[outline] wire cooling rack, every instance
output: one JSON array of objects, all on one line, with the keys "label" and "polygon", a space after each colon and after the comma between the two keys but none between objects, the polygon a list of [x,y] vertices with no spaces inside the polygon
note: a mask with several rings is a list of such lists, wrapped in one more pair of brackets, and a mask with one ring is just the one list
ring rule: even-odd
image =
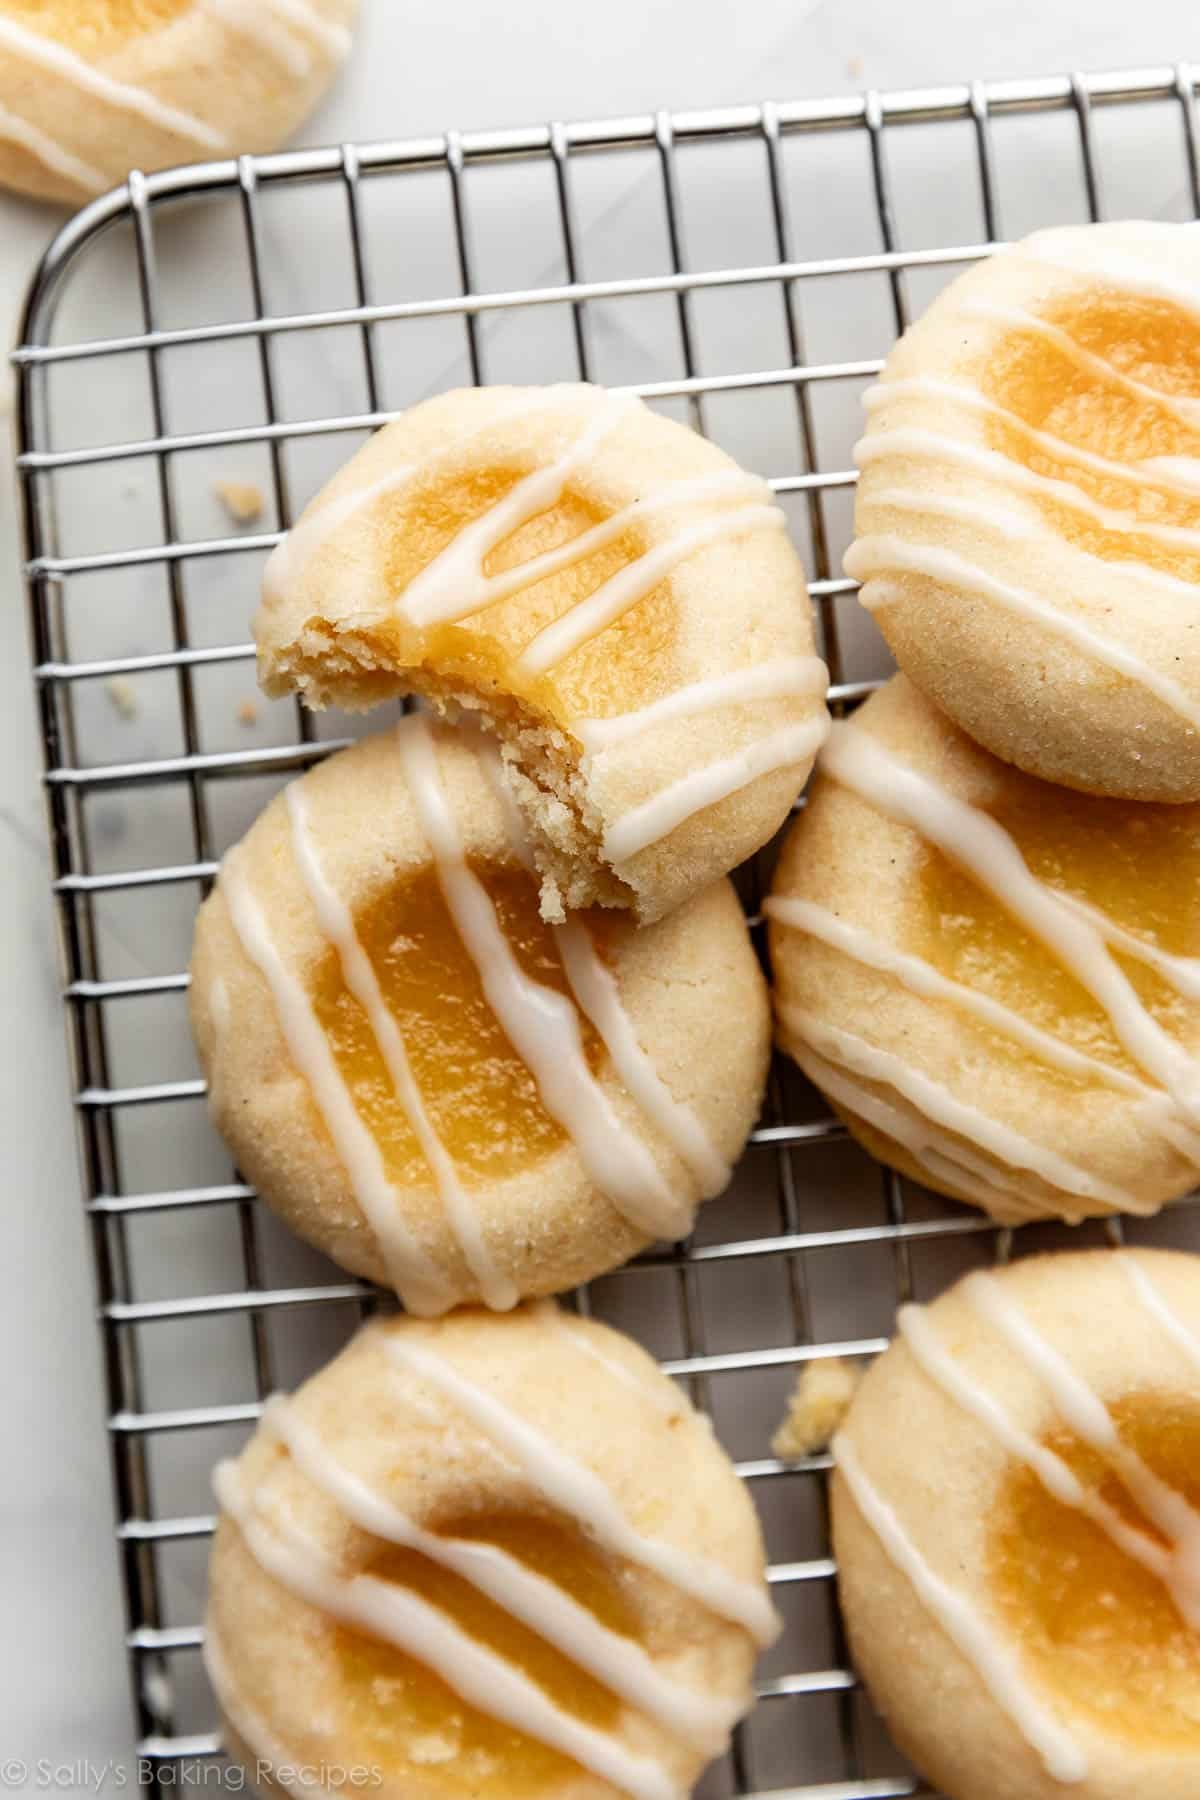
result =
[{"label": "wire cooling rack", "polygon": [[[887,671],[886,653],[838,569],[849,531],[859,399],[895,335],[961,265],[1037,225],[1104,216],[1200,215],[1195,69],[1178,68],[532,128],[244,159],[131,179],[65,226],[36,276],[16,357],[28,590],[73,1063],[83,1194],[92,1229],[138,1749],[165,1792],[206,1785],[219,1745],[199,1659],[211,1464],[243,1442],[271,1388],[292,1385],[334,1351],[374,1302],[260,1211],[207,1124],[184,1009],[191,921],[220,859],[280,782],[362,727],[256,698],[247,629],[264,557],[300,506],[370,430],[424,394],[461,383],[587,378],[628,387],[717,439],[773,482],[811,576],[835,708],[851,706]],[[836,1353],[869,1358],[886,1342],[896,1305],[1011,1247],[1008,1234],[870,1164],[791,1069],[782,1067],[730,1194],[707,1209],[695,1238],[594,1283],[578,1303],[635,1333],[708,1411],[760,1504],[786,1633],[763,1667],[758,1710],[699,1791],[708,1799],[884,1800],[921,1791],[878,1725],[850,1667],[838,1620],[824,1504],[825,1457],[784,1466],[767,1451],[797,1365]],[[262,518],[233,524],[215,487],[230,480],[261,488]],[[1131,1234],[1200,1247],[1192,1213],[1178,1208]],[[740,878],[753,915],[770,854]],[[1065,1241],[1065,1231],[1023,1231],[1019,1248]]]}]

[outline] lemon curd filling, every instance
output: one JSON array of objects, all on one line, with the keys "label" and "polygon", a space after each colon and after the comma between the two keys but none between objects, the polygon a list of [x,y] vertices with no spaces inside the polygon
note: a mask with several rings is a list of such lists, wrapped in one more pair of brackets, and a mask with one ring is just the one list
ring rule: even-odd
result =
[{"label": "lemon curd filling", "polygon": [[[1125,1553],[1082,1513],[1055,1500],[1029,1468],[1015,1464],[1004,1482],[988,1533],[985,1566],[990,1593],[1023,1657],[1027,1672],[1078,1716],[1086,1717],[1104,1730],[1155,1750],[1194,1754],[1200,1746],[1200,1635],[1185,1624],[1163,1583]],[[1194,1507],[1200,1508],[1200,1403],[1193,1397],[1156,1397],[1137,1393],[1111,1407],[1123,1441]],[[1044,1440],[1081,1478],[1152,1539],[1163,1540],[1103,1461],[1064,1429]]]},{"label": "lemon curd filling", "polygon": [[195,0],[5,0],[4,15],[18,24],[64,44],[83,54],[104,54],[141,35],[161,29],[192,9]]},{"label": "lemon curd filling", "polygon": [[[1033,874],[1052,888],[1075,896],[1164,952],[1187,957],[1200,955],[1200,809],[1098,799],[1056,788],[1051,796],[1044,783],[1008,770],[1003,793],[984,808],[1013,837]],[[1136,1073],[1100,1006],[1063,965],[978,884],[937,851],[926,846],[919,875],[914,950],[948,976],[995,997],[1078,1048]],[[1162,975],[1118,949],[1114,957],[1153,1016],[1167,1029],[1189,1042],[1188,1017],[1191,1007]],[[1033,1053],[1012,1045],[1005,1053],[1027,1060]]]},{"label": "lemon curd filling", "polygon": [[[987,421],[990,446],[1037,473],[1071,485],[1100,504],[1124,515],[1132,530],[1116,531],[1046,493],[1036,500],[1053,531],[1079,548],[1104,559],[1141,563],[1192,582],[1200,581],[1200,554],[1183,544],[1174,544],[1136,530],[1140,523],[1200,530],[1200,490],[1193,496],[1176,488],[1147,484],[1153,473],[1136,467],[1153,458],[1200,459],[1200,429],[1169,406],[1170,398],[1194,399],[1200,392],[1200,324],[1167,301],[1102,290],[1082,300],[1076,295],[1045,309],[1042,316],[1116,371],[1109,377],[1051,341],[1032,332],[1014,332],[992,348],[980,381],[983,393],[1017,417]],[[1034,441],[1026,426],[1064,441],[1074,448],[1131,468],[1130,473],[1108,472]],[[1124,384],[1123,375],[1154,391],[1138,393]]]},{"label": "lemon curd filling", "polygon": [[[393,1772],[418,1769],[423,1782],[436,1786],[442,1773],[449,1794],[469,1793],[503,1800],[561,1792],[579,1773],[570,1759],[468,1705],[434,1673],[405,1653],[360,1633],[337,1628],[336,1718],[359,1759]],[[623,1705],[601,1685],[464,1581],[420,1555],[382,1545],[362,1571],[415,1592],[537,1685],[559,1708],[600,1731],[614,1729]],[[610,1629],[635,1640],[637,1623],[613,1571],[575,1528],[551,1519],[513,1513],[473,1515],[441,1521],[440,1535],[496,1544],[570,1594]]]},{"label": "lemon curd filling", "polygon": [[[656,663],[673,648],[677,609],[666,581],[659,583],[619,618],[541,677],[522,671],[518,659],[533,637],[643,555],[648,544],[643,531],[632,528],[574,563],[454,623],[436,623],[420,629],[403,619],[401,606],[383,623],[372,624],[358,634],[381,658],[405,668],[435,667],[448,683],[454,678],[486,695],[500,688],[526,699],[553,722],[635,706],[653,696]],[[400,597],[414,578],[455,541],[464,528],[487,515],[532,469],[490,467],[416,479],[387,498],[379,579],[381,596]],[[484,577],[504,575],[548,551],[564,545],[606,519],[607,514],[568,485],[555,505],[518,527],[484,559]]]},{"label": "lemon curd filling", "polygon": [[[544,1111],[534,1080],[505,1035],[485,995],[479,975],[452,922],[433,869],[399,883],[355,919],[356,932],[371,961],[387,1005],[401,1029],[413,1075],[435,1129],[465,1179],[493,1180],[508,1178],[554,1152],[567,1140],[564,1130]],[[399,1185],[429,1186],[431,1176],[403,1108],[395,1092],[365,1011],[346,987],[338,954],[331,946],[318,965],[310,997],[359,1112],[379,1142],[389,1177]],[[565,995],[570,994],[551,929],[539,917],[535,880],[521,868],[478,864],[474,871],[490,895],[506,938],[523,971],[539,984]],[[581,1014],[580,1024],[589,1065],[595,1070],[603,1054],[599,1040]],[[616,928],[588,917],[598,949]]]}]

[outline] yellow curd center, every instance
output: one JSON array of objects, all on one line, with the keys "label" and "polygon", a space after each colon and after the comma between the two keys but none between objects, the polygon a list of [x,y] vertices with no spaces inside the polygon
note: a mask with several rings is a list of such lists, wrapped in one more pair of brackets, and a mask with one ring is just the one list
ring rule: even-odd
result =
[{"label": "yellow curd center", "polygon": [[[659,583],[623,615],[540,677],[517,668],[519,655],[537,634],[642,555],[648,544],[643,530],[631,529],[589,555],[454,624],[437,624],[418,630],[397,616],[366,634],[392,659],[414,668],[430,665],[485,692],[500,687],[532,700],[552,718],[564,719],[627,708],[652,695],[655,663],[672,649],[677,609],[667,580]],[[468,526],[506,496],[530,470],[490,467],[420,480],[389,497],[377,517],[387,534],[380,572],[383,595],[394,598]],[[606,515],[569,485],[557,503],[512,532],[484,561],[485,576],[503,575],[601,523]]]},{"label": "yellow curd center", "polygon": [[[358,937],[370,959],[388,1008],[400,1026],[414,1078],[436,1131],[467,1182],[508,1178],[560,1148],[566,1135],[543,1108],[532,1076],[511,1046],[485,996],[480,977],[451,920],[433,870],[403,882],[354,920]],[[427,1187],[432,1178],[379,1050],[366,1013],[345,985],[340,959],[332,946],[319,966],[312,991],[313,1005],[360,1113],[380,1144],[390,1178],[399,1185]],[[490,865],[475,868],[492,900],[508,942],[527,976],[558,993],[569,993],[552,932],[539,916],[535,882],[523,869]],[[598,1065],[602,1046],[580,1015],[589,1064]],[[598,944],[602,945],[604,926],[589,917]]]},{"label": "yellow curd center", "polygon": [[[1006,1480],[988,1534],[987,1573],[991,1591],[1035,1681],[1100,1728],[1157,1751],[1195,1754],[1200,1745],[1200,1634],[1186,1626],[1163,1583],[1126,1554],[1081,1513],[1054,1500],[1030,1469],[1016,1464]],[[1113,1406],[1123,1441],[1194,1506],[1200,1508],[1200,1403],[1194,1398],[1151,1398],[1143,1394]],[[1100,1459],[1064,1429],[1044,1440],[1081,1478],[1156,1542],[1163,1540]]]},{"label": "yellow curd center", "polygon": [[[447,1684],[420,1663],[374,1638],[339,1628],[337,1717],[360,1762],[379,1765],[391,1775],[415,1774],[436,1791],[508,1800],[559,1792],[580,1773],[572,1761],[464,1702]],[[416,1592],[523,1674],[561,1709],[600,1731],[615,1729],[622,1704],[589,1676],[465,1582],[419,1555],[387,1546],[365,1567],[368,1573]],[[577,1530],[549,1519],[513,1515],[481,1515],[443,1521],[440,1535],[496,1544],[571,1595],[614,1632],[636,1639],[636,1621],[613,1572]]]},{"label": "yellow curd center", "polygon": [[[1173,807],[1084,797],[1008,770],[1004,796],[986,808],[1015,840],[1033,874],[1051,887],[1082,900],[1163,951],[1187,957],[1200,956],[1200,807]],[[1102,1009],[1077,980],[983,888],[939,852],[927,848],[919,879],[919,908],[914,949],[949,976],[988,993],[1082,1049],[1132,1070]],[[1186,1042],[1197,1040],[1196,1005],[1183,999],[1161,975],[1121,951],[1116,960],[1155,1018]],[[1014,1046],[1013,1056],[1030,1055]]]},{"label": "yellow curd center", "polygon": [[[1171,399],[1191,400],[1200,395],[1200,323],[1166,301],[1102,289],[1084,299],[1071,297],[1040,315],[1110,367],[1110,374],[1033,332],[1014,332],[992,348],[981,383],[983,393],[1015,416],[986,422],[992,447],[1043,476],[1068,484],[1117,514],[1133,529],[1117,530],[1046,493],[1038,497],[1038,504],[1055,532],[1079,548],[1105,559],[1143,563],[1193,582],[1200,581],[1200,556],[1195,549],[1147,534],[1139,524],[1200,530],[1200,489],[1193,495],[1153,480],[1153,458],[1200,459],[1200,423],[1183,416],[1170,405]],[[1090,463],[1031,436],[1031,428],[1116,467]]]}]

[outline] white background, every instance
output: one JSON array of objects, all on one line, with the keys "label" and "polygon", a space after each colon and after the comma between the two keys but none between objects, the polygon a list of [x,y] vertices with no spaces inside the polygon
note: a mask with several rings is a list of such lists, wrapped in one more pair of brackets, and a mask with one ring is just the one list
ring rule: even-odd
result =
[{"label": "white background", "polygon": [[[0,925],[7,952],[0,1059],[6,1174],[0,1217],[0,1267],[5,1275],[0,1321],[6,1397],[0,1530],[4,1610],[0,1651],[0,1782],[5,1757],[104,1759],[127,1754],[131,1737],[87,1247],[79,1204],[59,1012],[38,771],[9,467],[5,456],[0,477]],[[361,39],[339,88],[305,133],[308,142],[410,135],[438,130],[843,92],[864,86],[920,86],[963,79],[1169,63],[1200,53],[1193,0],[1050,0],[1020,8],[1004,0],[608,0],[477,0],[465,7],[429,0],[364,0]],[[59,221],[46,209],[0,197],[0,328],[11,318],[39,250]]]}]

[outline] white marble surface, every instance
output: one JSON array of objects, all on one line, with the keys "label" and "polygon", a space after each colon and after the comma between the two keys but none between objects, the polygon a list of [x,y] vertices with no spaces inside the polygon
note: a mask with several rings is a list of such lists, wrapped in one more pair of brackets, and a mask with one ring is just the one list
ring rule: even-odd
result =
[{"label": "white marble surface", "polygon": [[[0,1784],[7,1757],[104,1760],[127,1753],[131,1737],[95,1333],[89,1319],[91,1277],[70,1130],[34,728],[10,474],[0,469],[0,918],[9,960],[2,991],[5,1202],[0,1214],[0,1265],[10,1271],[0,1325],[10,1428],[0,1514],[6,1618],[0,1646]],[[1171,62],[1198,51],[1190,0],[1047,1],[1037,8],[1014,8],[1008,0],[900,6],[893,0],[757,0],[755,5],[693,0],[686,7],[657,0],[481,0],[463,9],[423,1],[365,0],[362,39],[343,83],[306,133],[309,142],[405,135],[456,125],[469,127],[848,91],[864,84],[905,87],[959,79]],[[44,209],[0,197],[0,322],[11,317],[36,256],[57,221]]]}]

